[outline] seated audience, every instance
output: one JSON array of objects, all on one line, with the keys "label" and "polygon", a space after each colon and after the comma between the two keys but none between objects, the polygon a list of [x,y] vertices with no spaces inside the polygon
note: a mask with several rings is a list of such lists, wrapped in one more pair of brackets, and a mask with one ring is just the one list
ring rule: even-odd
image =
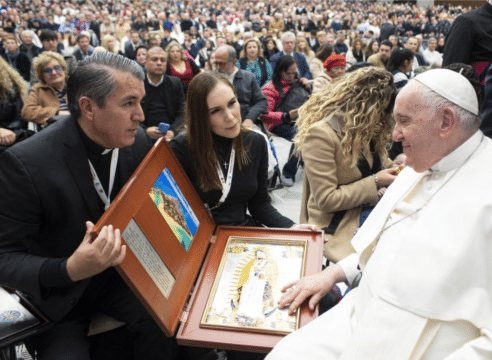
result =
[{"label": "seated audience", "polygon": [[60,54],[50,51],[45,51],[34,59],[33,66],[36,76],[40,81],[32,89],[22,109],[22,114],[23,119],[29,122],[33,122],[43,127],[47,125],[46,121],[50,118],[56,115],[69,115],[66,92],[66,81],[68,80],[67,67],[65,62]]},{"label": "seated audience", "polygon": [[264,55],[266,59],[270,61],[270,58],[279,52],[276,41],[271,37],[267,37],[264,44]]},{"label": "seated audience", "polygon": [[19,47],[16,40],[13,35],[7,35],[5,43],[6,49],[7,51],[2,55],[3,59],[9,63],[23,78],[25,81],[29,81],[30,77],[30,73],[31,63],[27,55],[19,50]]},{"label": "seated audience", "polygon": [[392,52],[388,62],[387,69],[393,74],[396,87],[399,89],[406,85],[409,79],[407,74],[411,73],[413,65],[414,59],[414,53],[412,50],[405,48],[404,49],[395,48]]},{"label": "seated audience", "polygon": [[254,74],[258,85],[261,88],[271,79],[272,75],[272,68],[268,60],[263,57],[263,52],[260,45],[259,41],[253,38],[249,39],[245,42],[240,54],[240,58],[237,60],[236,67],[243,70],[246,70]]},{"label": "seated audience", "polygon": [[185,94],[186,96],[187,89],[189,84],[193,78],[195,76],[201,71],[198,65],[192,60],[185,56],[182,46],[178,43],[173,41],[168,45],[166,49],[167,55],[167,67],[166,74],[176,77],[180,80]]},{"label": "seated audience", "polygon": [[314,79],[324,72],[324,61],[333,53],[333,49],[332,45],[328,44],[324,44],[319,47],[317,52],[316,52],[315,56],[310,65],[310,70]]},{"label": "seated audience", "polygon": [[239,103],[241,111],[241,118],[243,126],[249,128],[254,124],[267,109],[267,101],[257,84],[255,76],[251,72],[236,68],[236,52],[232,46],[227,45],[223,45],[216,50],[214,54],[214,62],[215,70],[226,76],[233,86],[236,92],[236,97]]},{"label": "seated audience", "polygon": [[[165,74],[167,58],[166,52],[161,47],[153,47],[147,51],[146,68],[147,71],[144,82],[146,97],[140,102],[146,119],[139,125],[146,130],[147,134],[150,138],[155,140],[161,137],[171,140],[178,132],[178,130],[183,121],[183,117],[181,111],[185,101],[185,97],[182,85],[178,78]],[[169,124],[170,126],[166,133],[162,133],[158,128],[160,122]]]},{"label": "seated audience", "polygon": [[423,55],[427,63],[431,66],[437,67],[441,67],[442,65],[443,57],[442,59],[442,54],[440,53],[436,50],[437,46],[437,40],[434,38],[430,38],[427,43],[427,48],[423,51]]},{"label": "seated audience", "polygon": [[361,39],[357,38],[355,38],[352,43],[352,49],[347,52],[346,56],[346,60],[349,64],[353,65],[357,63],[364,62],[366,59],[365,55],[363,51],[363,43]]},{"label": "seated audience", "polygon": [[313,83],[313,87],[312,94],[315,94],[321,91],[331,83],[335,79],[345,74],[346,60],[343,55],[335,54],[331,54],[325,61],[323,65],[324,67],[324,72],[314,79]]},{"label": "seated audience", "polygon": [[[309,93],[305,90],[298,77],[297,64],[294,57],[285,55],[278,59],[278,63],[274,70],[271,81],[266,84],[262,91],[266,98],[268,103],[267,114],[261,116],[268,130],[276,135],[291,141],[296,134],[295,123],[298,116],[298,109],[309,97]],[[292,144],[288,160],[282,170],[282,183],[286,186],[293,186],[298,165],[299,159],[293,152],[294,148],[294,144]]]}]

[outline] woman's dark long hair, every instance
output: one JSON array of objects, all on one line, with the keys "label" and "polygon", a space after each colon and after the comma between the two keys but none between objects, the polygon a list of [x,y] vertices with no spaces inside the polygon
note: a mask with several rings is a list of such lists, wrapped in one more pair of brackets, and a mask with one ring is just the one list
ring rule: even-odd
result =
[{"label": "woman's dark long hair", "polygon": [[319,59],[322,63],[323,62],[333,53],[333,46],[327,43],[320,46],[315,55],[315,58]]},{"label": "woman's dark long hair", "polygon": [[[186,132],[190,151],[197,173],[198,180],[200,188],[204,191],[219,190],[223,188],[217,173],[217,163],[218,159],[213,139],[207,98],[211,91],[220,83],[230,86],[236,96],[235,89],[224,75],[214,72],[202,72],[193,78],[188,88],[186,100],[185,115]],[[236,160],[240,169],[250,161],[249,160],[243,141],[243,132],[247,130],[242,129],[239,135],[233,139],[233,145],[236,150]]]},{"label": "woman's dark long hair", "polygon": [[388,63],[387,68],[389,72],[392,72],[400,68],[406,60],[411,61],[414,57],[414,53],[412,50],[404,48],[402,49],[395,47],[392,52],[388,61]]},{"label": "woman's dark long hair", "polygon": [[282,55],[278,60],[272,75],[272,82],[276,90],[281,94],[283,94],[281,81],[282,77],[281,75],[282,71],[285,72],[294,64],[296,64],[296,61],[294,57],[287,55]]}]

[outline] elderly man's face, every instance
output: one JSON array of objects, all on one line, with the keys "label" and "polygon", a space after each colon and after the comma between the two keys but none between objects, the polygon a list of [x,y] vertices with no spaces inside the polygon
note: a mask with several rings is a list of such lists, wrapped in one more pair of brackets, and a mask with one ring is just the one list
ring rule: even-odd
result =
[{"label": "elderly man's face", "polygon": [[423,172],[427,170],[445,156],[442,152],[440,133],[440,126],[442,122],[438,116],[438,110],[431,108],[422,97],[421,92],[424,86],[415,80],[401,90],[396,99],[394,113],[394,117],[396,122],[393,134],[393,140],[402,142],[403,150],[407,158],[407,164],[417,172]]},{"label": "elderly man's face", "polygon": [[215,62],[214,62],[216,70],[221,73],[227,76],[229,76],[233,73],[235,65],[234,60],[230,61],[229,59],[229,55],[227,51],[220,49],[222,50],[217,50],[215,54]]},{"label": "elderly man's face", "polygon": [[31,34],[26,32],[26,33],[23,34],[22,39],[25,44],[28,45],[32,44],[33,38]]},{"label": "elderly man's face", "polygon": [[283,52],[289,54],[293,52],[295,48],[295,38],[290,36],[288,36],[282,42]]}]

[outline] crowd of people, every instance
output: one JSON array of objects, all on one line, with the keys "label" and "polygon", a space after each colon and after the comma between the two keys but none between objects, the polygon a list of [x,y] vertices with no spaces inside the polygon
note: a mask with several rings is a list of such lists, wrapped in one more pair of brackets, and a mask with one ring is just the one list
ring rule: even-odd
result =
[{"label": "crowd of people", "polygon": [[[208,1],[76,2],[0,0],[0,187],[5,194],[0,199],[0,286],[23,291],[55,323],[52,330],[25,340],[29,350],[41,359],[91,358],[86,333],[92,312],[102,311],[126,323],[135,351],[134,358],[142,358],[141,348],[149,359],[192,359],[211,356],[209,350],[178,347],[174,338],[166,338],[113,268],[126,257],[119,230],[106,226],[94,241],[89,233],[156,140],[166,138],[199,196],[218,225],[275,227],[325,231],[326,270],[286,286],[278,305],[292,312],[309,297],[310,308],[327,299],[338,281],[352,286],[340,304],[306,327],[286,337],[270,355],[272,359],[303,358],[471,358],[469,354],[492,357],[492,340],[490,279],[481,272],[490,265],[480,255],[489,253],[491,198],[484,193],[488,171],[480,166],[491,152],[492,125],[492,0],[473,10],[457,5],[433,5],[423,9],[415,4],[360,1]],[[281,214],[271,205],[268,176],[270,143],[264,134],[278,136],[292,142],[288,160],[282,167],[280,181],[286,187],[295,185],[299,165],[305,167],[299,224]],[[228,359],[261,359],[265,355],[228,351]],[[418,284],[411,271],[427,275],[437,273],[435,280]],[[465,219],[468,198],[474,199],[475,219]],[[466,294],[448,289],[457,276]],[[454,306],[450,298],[464,306],[475,301],[480,308],[468,310]],[[448,217],[442,214],[450,198],[457,198]],[[337,334],[327,342],[324,327]],[[403,350],[396,346],[395,338],[405,338]],[[428,296],[416,296],[419,284]]]}]

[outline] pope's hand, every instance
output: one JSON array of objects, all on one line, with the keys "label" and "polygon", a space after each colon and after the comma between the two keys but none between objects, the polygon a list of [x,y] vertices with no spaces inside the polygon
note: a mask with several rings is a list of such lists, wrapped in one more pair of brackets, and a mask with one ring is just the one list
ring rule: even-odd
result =
[{"label": "pope's hand", "polygon": [[289,229],[300,230],[304,230],[317,231],[317,229],[316,225],[312,224],[295,224]]},{"label": "pope's hand", "polygon": [[328,267],[320,273],[304,277],[298,280],[285,285],[281,290],[284,294],[278,302],[278,308],[281,309],[289,305],[289,314],[293,314],[298,307],[309,297],[312,297],[309,301],[309,308],[313,311],[315,307],[319,302],[333,287],[336,283],[347,280],[345,274],[340,266],[335,264]]},{"label": "pope's hand", "polygon": [[112,266],[119,265],[124,259],[126,252],[126,246],[121,244],[121,237],[119,229],[114,230],[112,225],[104,226],[95,240],[92,241],[90,233],[94,225],[90,222],[86,222],[87,231],[82,242],[76,250],[67,261],[67,271],[69,276],[72,281],[77,281],[91,277],[100,273]]},{"label": "pope's hand", "polygon": [[378,179],[378,181],[377,185],[380,187],[386,187],[392,184],[398,174],[398,168],[394,167],[396,168],[391,168],[379,171],[376,175]]}]

